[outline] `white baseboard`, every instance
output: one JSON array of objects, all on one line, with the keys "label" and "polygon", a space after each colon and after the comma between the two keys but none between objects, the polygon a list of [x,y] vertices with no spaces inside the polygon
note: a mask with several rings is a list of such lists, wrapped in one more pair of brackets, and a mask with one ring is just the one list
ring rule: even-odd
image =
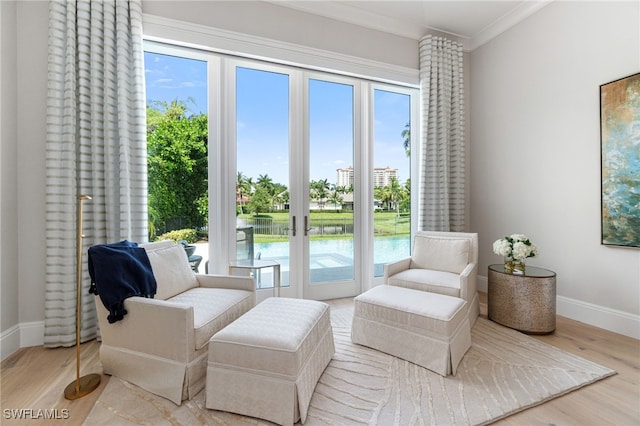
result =
[{"label": "white baseboard", "polygon": [[488,291],[488,278],[483,276],[477,276],[476,281],[477,290],[481,292],[487,293]]},{"label": "white baseboard", "polygon": [[[636,339],[640,339],[640,315],[636,315],[602,306],[593,304],[562,296],[556,296],[556,314],[565,317],[613,332],[628,336]],[[478,291],[487,292],[488,286],[488,281],[487,277],[477,276],[477,285]]]},{"label": "white baseboard", "polygon": [[20,348],[20,330],[18,324],[1,333],[0,338],[0,349],[1,359],[3,360],[16,351]]},{"label": "white baseboard", "polygon": [[22,347],[39,346],[44,345],[44,321],[22,323],[12,327],[4,332],[0,336],[0,344],[2,361],[9,356]]},{"label": "white baseboard", "polygon": [[640,340],[640,316],[598,305],[593,304],[562,296],[556,296],[556,308],[557,314],[569,318],[591,325]]}]

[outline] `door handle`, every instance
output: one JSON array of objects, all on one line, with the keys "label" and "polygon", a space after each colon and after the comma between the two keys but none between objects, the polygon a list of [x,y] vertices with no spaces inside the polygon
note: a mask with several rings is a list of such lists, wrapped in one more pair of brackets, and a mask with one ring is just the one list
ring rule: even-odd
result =
[{"label": "door handle", "polygon": [[292,232],[292,236],[296,237],[296,227],[297,229],[296,222],[296,215],[292,216],[292,228],[290,229]]},{"label": "door handle", "polygon": [[309,221],[308,216],[305,215],[304,218],[304,235],[307,236],[308,236],[308,231],[312,230],[314,228],[307,226],[309,225]]}]

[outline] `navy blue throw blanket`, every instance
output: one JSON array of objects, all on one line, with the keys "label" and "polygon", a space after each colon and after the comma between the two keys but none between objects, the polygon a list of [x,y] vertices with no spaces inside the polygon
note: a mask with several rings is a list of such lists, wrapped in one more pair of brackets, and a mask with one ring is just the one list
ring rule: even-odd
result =
[{"label": "navy blue throw blanket", "polygon": [[127,312],[124,307],[124,300],[129,297],[136,296],[153,298],[157,289],[157,285],[148,256],[144,248],[138,247],[137,243],[125,241],[121,242],[90,247],[88,251],[88,267],[91,280],[91,286],[89,292],[99,296],[105,307],[109,310],[108,321],[112,323],[123,319]]}]

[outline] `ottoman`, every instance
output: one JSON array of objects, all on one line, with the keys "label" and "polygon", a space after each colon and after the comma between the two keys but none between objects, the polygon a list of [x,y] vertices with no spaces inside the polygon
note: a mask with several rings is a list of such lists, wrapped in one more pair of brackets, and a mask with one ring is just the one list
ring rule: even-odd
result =
[{"label": "ottoman", "polygon": [[308,406],[318,380],[334,354],[335,350],[330,318],[330,308],[326,303],[309,300],[285,298],[269,298],[252,309],[213,336],[209,341],[206,386],[206,408],[225,411],[263,419],[282,425],[291,425],[300,419],[303,424],[306,419]]},{"label": "ottoman", "polygon": [[354,315],[351,334],[352,341],[409,361],[442,375],[455,374],[458,365],[471,345],[470,326],[468,318],[468,306],[465,300],[455,297],[389,285],[383,285],[372,288],[354,299]]}]

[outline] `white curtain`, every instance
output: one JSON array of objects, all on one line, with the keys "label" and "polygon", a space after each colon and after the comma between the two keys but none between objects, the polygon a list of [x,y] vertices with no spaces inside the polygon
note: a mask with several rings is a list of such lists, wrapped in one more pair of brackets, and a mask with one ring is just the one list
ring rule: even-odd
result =
[{"label": "white curtain", "polygon": [[97,326],[94,297],[88,294],[87,250],[91,245],[124,240],[147,241],[146,129],[141,0],[51,0],[49,6],[49,32],[46,167],[46,224],[45,347],[68,346],[76,343],[76,258],[77,224],[76,212],[79,194],[88,194],[93,200],[83,202],[82,317],[81,341],[96,338]]},{"label": "white curtain", "polygon": [[419,41],[422,114],[422,128],[420,153],[419,208],[418,228],[422,230],[441,231],[464,231],[465,223],[465,166],[463,56],[462,44],[443,38],[428,35]]}]

